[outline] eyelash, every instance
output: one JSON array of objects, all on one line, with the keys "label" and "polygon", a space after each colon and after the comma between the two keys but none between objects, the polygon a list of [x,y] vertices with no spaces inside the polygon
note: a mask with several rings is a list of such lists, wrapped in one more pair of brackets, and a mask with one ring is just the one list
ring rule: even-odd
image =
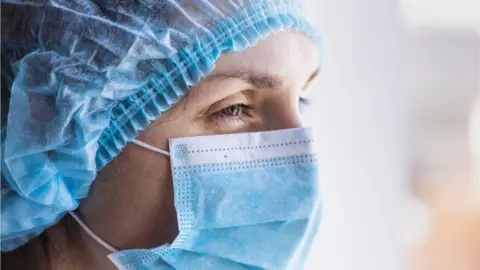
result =
[{"label": "eyelash", "polygon": [[305,106],[309,106],[310,104],[310,100],[308,98],[300,97],[299,100],[299,104]]},{"label": "eyelash", "polygon": [[[247,105],[242,103],[238,103],[226,107],[219,110],[215,112],[211,115],[214,120],[218,120],[223,121],[221,120],[236,121],[243,121],[245,117],[249,116],[250,113],[251,115],[252,106]],[[233,110],[238,110],[238,114],[234,115],[236,111],[231,111]]]},{"label": "eyelash", "polygon": [[[241,103],[236,103],[238,104],[233,104],[229,106],[222,108],[211,114],[211,119],[217,123],[220,121],[230,121],[234,122],[239,121],[245,121],[245,118],[252,115],[253,107],[249,105]],[[300,107],[305,107],[310,105],[310,101],[306,98],[300,97],[298,102]],[[238,111],[237,115],[233,115],[236,109]]]}]

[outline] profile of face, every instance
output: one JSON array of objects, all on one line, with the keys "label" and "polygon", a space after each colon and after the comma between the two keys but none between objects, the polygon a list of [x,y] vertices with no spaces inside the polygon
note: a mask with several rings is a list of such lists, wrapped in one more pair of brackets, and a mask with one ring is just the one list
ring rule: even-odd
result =
[{"label": "profile of face", "polygon": [[[192,88],[187,96],[151,124],[137,139],[158,148],[168,150],[168,139],[177,137],[274,130],[300,127],[299,102],[306,97],[309,85],[319,72],[319,56],[315,42],[303,34],[292,31],[285,31],[271,35],[246,51],[225,53],[217,60],[215,70]],[[82,201],[78,212],[86,224],[99,236],[117,249],[150,248],[173,242],[178,232],[170,163],[168,157],[129,143],[118,156],[100,172],[92,187],[88,196]],[[95,253],[109,253],[95,242],[96,249]],[[94,242],[88,235],[84,234],[79,241]]]}]

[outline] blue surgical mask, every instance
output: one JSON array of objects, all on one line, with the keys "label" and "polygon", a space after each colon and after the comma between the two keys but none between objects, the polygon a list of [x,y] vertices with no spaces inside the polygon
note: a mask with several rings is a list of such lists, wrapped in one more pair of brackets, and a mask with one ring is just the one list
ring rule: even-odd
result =
[{"label": "blue surgical mask", "polygon": [[205,136],[169,139],[170,153],[138,141],[132,142],[142,147],[170,156],[174,188],[175,204],[179,227],[179,234],[171,245],[166,244],[156,248],[118,251],[103,241],[86,227],[76,215],[72,213],[89,234],[112,252],[108,257],[119,269],[193,269],[197,270],[210,269],[301,269],[320,221],[320,202],[316,156],[314,152],[312,131],[308,128],[249,133]]}]

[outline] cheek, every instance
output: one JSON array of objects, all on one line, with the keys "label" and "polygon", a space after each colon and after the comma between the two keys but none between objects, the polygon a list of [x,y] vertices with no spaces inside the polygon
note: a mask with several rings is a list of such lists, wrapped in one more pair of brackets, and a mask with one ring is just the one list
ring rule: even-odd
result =
[{"label": "cheek", "polygon": [[129,244],[130,248],[153,247],[167,242],[171,242],[177,234],[176,215],[174,204],[174,197],[172,177],[169,158],[145,149],[136,149],[139,154],[134,154],[125,161],[128,163],[129,168],[128,172],[122,174],[123,187],[120,191],[122,195],[122,206],[118,211],[118,215],[124,219],[128,218],[130,224],[126,225],[125,231],[133,230],[126,234],[130,237],[124,242]]},{"label": "cheek", "polygon": [[155,247],[167,242],[171,242],[177,234],[177,228],[173,189],[169,159],[153,152],[129,145],[124,150],[121,154],[104,169],[91,190],[86,202],[82,206],[82,215],[89,217],[86,221],[96,233],[114,246],[122,249]]}]

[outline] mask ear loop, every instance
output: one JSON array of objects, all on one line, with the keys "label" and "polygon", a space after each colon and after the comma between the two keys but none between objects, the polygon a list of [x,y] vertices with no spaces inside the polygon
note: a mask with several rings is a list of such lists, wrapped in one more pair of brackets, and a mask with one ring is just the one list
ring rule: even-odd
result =
[{"label": "mask ear loop", "polygon": [[[74,212],[70,211],[68,212],[84,230],[98,243],[104,247],[108,250],[113,253],[117,252],[119,251],[107,243],[103,240],[90,229]],[[131,142],[139,146],[158,153],[168,156],[170,156],[169,152],[152,146],[138,140],[135,139]]]},{"label": "mask ear loop", "polygon": [[98,236],[84,223],[83,222],[74,212],[70,211],[68,212],[84,230],[98,243],[113,253],[117,252],[119,251],[107,243]]},{"label": "mask ear loop", "polygon": [[155,152],[168,156],[170,156],[170,153],[167,151],[154,147],[143,142],[135,139],[134,138],[131,142],[139,146]]}]

